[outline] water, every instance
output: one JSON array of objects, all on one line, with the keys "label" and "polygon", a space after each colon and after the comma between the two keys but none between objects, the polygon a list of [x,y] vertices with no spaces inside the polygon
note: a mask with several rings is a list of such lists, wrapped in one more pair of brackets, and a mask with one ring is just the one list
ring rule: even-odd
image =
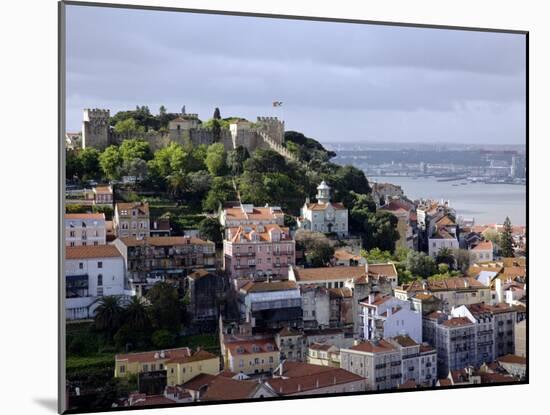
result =
[{"label": "water", "polygon": [[390,183],[401,186],[406,196],[412,200],[421,198],[438,200],[442,199],[450,201],[452,207],[456,210],[457,216],[462,216],[466,218],[474,218],[476,224],[485,224],[502,223],[507,215],[514,225],[526,225],[526,186],[522,185],[471,183],[464,185],[459,185],[465,181],[438,182],[435,178],[387,177],[369,176],[369,182]]}]

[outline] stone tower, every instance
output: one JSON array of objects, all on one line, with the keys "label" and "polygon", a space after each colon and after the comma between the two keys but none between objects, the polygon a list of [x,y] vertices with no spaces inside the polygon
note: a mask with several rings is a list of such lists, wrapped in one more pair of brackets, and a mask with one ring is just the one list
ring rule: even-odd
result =
[{"label": "stone tower", "polygon": [[82,141],[82,148],[93,147],[101,150],[109,145],[109,125],[110,111],[103,109],[84,109],[83,114]]},{"label": "stone tower", "polygon": [[284,142],[284,134],[285,130],[284,121],[279,120],[277,117],[257,117],[257,123],[260,129],[266,133],[276,144],[282,145]]},{"label": "stone tower", "polygon": [[317,193],[316,198],[319,204],[326,204],[330,202],[330,187],[326,184],[327,183],[323,180],[319,186],[317,188]]}]

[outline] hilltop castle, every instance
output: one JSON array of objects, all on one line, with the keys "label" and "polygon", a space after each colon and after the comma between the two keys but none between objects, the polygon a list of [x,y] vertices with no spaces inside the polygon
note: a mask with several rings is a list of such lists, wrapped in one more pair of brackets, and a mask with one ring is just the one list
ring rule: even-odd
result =
[{"label": "hilltop castle", "polygon": [[[168,123],[168,131],[163,133],[154,131],[139,134],[139,138],[147,140],[153,150],[164,147],[171,142],[196,146],[203,144],[208,145],[218,142],[222,143],[227,151],[243,145],[251,152],[257,149],[272,149],[287,158],[295,160],[295,156],[284,147],[284,122],[275,117],[258,117],[255,123],[238,119],[230,122],[229,130],[222,128],[219,133],[219,137],[216,137],[213,130],[202,126],[197,114],[191,114],[183,112],[179,116]],[[82,139],[82,148],[93,147],[101,150],[112,144],[119,144],[122,140],[109,125],[110,111],[106,109],[84,109],[83,114]]]}]

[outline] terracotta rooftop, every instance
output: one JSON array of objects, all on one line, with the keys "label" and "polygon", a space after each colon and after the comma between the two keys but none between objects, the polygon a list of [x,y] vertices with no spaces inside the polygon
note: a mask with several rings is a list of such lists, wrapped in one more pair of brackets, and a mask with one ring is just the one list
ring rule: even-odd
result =
[{"label": "terracotta rooftop", "polygon": [[[139,215],[149,215],[149,204],[146,202],[131,202],[127,203],[123,202],[118,202],[120,203],[116,203],[115,210],[117,210],[119,215],[126,217],[126,216],[131,217],[132,215],[132,209],[137,209]],[[127,215],[121,215],[123,210],[127,211]]]},{"label": "terracotta rooftop", "polygon": [[446,327],[458,327],[472,325],[474,324],[468,318],[464,317],[455,317],[457,318],[453,318],[443,321],[441,324]]},{"label": "terracotta rooftop", "polygon": [[342,288],[333,288],[329,289],[329,291],[330,297],[335,298],[351,298],[353,295],[351,288],[344,287]]},{"label": "terracotta rooftop", "polygon": [[[327,368],[328,370],[316,373],[310,373],[300,376],[296,376],[285,378],[273,378],[267,381],[274,391],[280,395],[287,395],[329,387],[333,385],[337,385],[365,380],[360,376],[352,373],[340,368]],[[316,365],[309,365],[310,367]],[[285,377],[289,375],[285,374]]]},{"label": "terracotta rooftop", "polygon": [[205,387],[209,385],[216,376],[208,374],[201,373],[185,383],[180,386],[183,388],[189,390],[195,391],[199,391]]},{"label": "terracotta rooftop", "polygon": [[405,335],[399,335],[401,336],[397,336],[393,337],[393,340],[403,347],[419,346],[417,345],[419,344],[410,337],[411,336]]},{"label": "terracotta rooftop", "polygon": [[254,380],[236,380],[229,377],[217,375],[210,383],[207,390],[200,399],[206,401],[238,400],[251,398],[253,394],[259,386],[258,382]]},{"label": "terracotta rooftop", "polygon": [[505,363],[516,364],[526,365],[527,359],[523,357],[516,355],[509,354],[504,356],[497,358],[497,361],[501,363]]},{"label": "terracotta rooftop", "polygon": [[285,280],[283,281],[259,282],[247,281],[240,289],[248,293],[267,292],[273,291],[277,291],[294,290],[298,288],[294,281]]},{"label": "terracotta rooftop", "polygon": [[103,213],[66,213],[65,215],[65,219],[68,220],[90,220],[105,221],[105,214]]},{"label": "terracotta rooftop", "polygon": [[362,257],[359,255],[355,255],[351,253],[345,249],[339,249],[334,251],[334,257],[338,260],[347,261],[352,260],[357,261],[361,260]]},{"label": "terracotta rooftop", "polygon": [[291,239],[288,227],[282,227],[276,224],[267,224],[265,225],[245,225],[238,227],[229,228],[230,235],[232,235],[230,241],[233,243],[238,243],[241,241],[241,237],[247,242],[272,242],[272,235],[279,234],[281,241],[291,241]]},{"label": "terracotta rooftop", "polygon": [[118,250],[114,245],[89,245],[87,246],[76,246],[72,247],[70,246],[65,248],[65,260],[76,259],[109,258],[122,257],[121,253]]},{"label": "terracotta rooftop", "polygon": [[362,342],[349,348],[352,349],[351,350],[370,353],[383,353],[395,351],[395,347],[385,340],[381,340],[378,342],[368,341]]},{"label": "terracotta rooftop", "polygon": [[229,341],[224,343],[225,347],[234,355],[256,354],[261,353],[271,353],[276,352],[279,350],[274,340],[272,339],[249,339],[251,340]]},{"label": "terracotta rooftop", "polygon": [[327,209],[328,206],[332,206],[334,209],[338,210],[342,209],[346,209],[342,203],[334,202],[330,202],[326,204],[320,203],[312,203],[306,204],[306,205],[309,210],[318,211]]},{"label": "terracotta rooftop", "polygon": [[278,332],[279,336],[283,337],[294,336],[301,336],[302,334],[301,332],[291,327],[285,327]]},{"label": "terracotta rooftop", "polygon": [[177,363],[181,364],[199,361],[214,359],[218,358],[218,356],[204,350],[200,350],[189,356],[175,356],[170,358],[166,363]]},{"label": "terracotta rooftop", "polygon": [[358,278],[365,273],[365,266],[336,266],[334,267],[306,268],[294,268],[294,273],[298,282],[334,280],[345,280]]},{"label": "terracotta rooftop", "polygon": [[485,285],[471,277],[452,277],[440,280],[414,281],[409,284],[403,284],[400,288],[408,292],[416,292],[429,291],[433,292],[442,291],[466,290],[479,289],[488,289]]},{"label": "terracotta rooftop", "polygon": [[[159,360],[168,360],[183,357],[188,357],[192,354],[191,350],[187,347],[178,348],[168,349],[164,350],[165,357],[160,359],[161,350],[123,354],[119,354],[115,355],[115,361],[128,361],[129,363],[136,362],[151,362]],[[154,355],[158,353],[158,357],[156,359]]]},{"label": "terracotta rooftop", "polygon": [[245,210],[239,206],[234,207],[229,207],[225,209],[225,215],[227,220],[247,220],[254,221],[261,220],[263,221],[272,219],[273,220],[280,218],[284,216],[284,214],[280,208],[276,207],[253,207],[250,212],[245,212]]},{"label": "terracotta rooftop", "polygon": [[475,251],[482,250],[493,250],[493,243],[490,241],[481,241],[472,248],[471,249]]}]

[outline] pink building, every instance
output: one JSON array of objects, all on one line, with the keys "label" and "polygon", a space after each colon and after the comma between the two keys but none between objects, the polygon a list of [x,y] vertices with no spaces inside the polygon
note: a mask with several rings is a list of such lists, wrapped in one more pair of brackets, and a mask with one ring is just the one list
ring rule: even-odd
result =
[{"label": "pink building", "polygon": [[295,241],[291,239],[288,228],[275,224],[268,225],[250,225],[228,228],[226,233],[227,237],[224,241],[224,268],[233,278],[244,277],[262,277],[269,276],[287,279],[289,266],[295,264]]}]

